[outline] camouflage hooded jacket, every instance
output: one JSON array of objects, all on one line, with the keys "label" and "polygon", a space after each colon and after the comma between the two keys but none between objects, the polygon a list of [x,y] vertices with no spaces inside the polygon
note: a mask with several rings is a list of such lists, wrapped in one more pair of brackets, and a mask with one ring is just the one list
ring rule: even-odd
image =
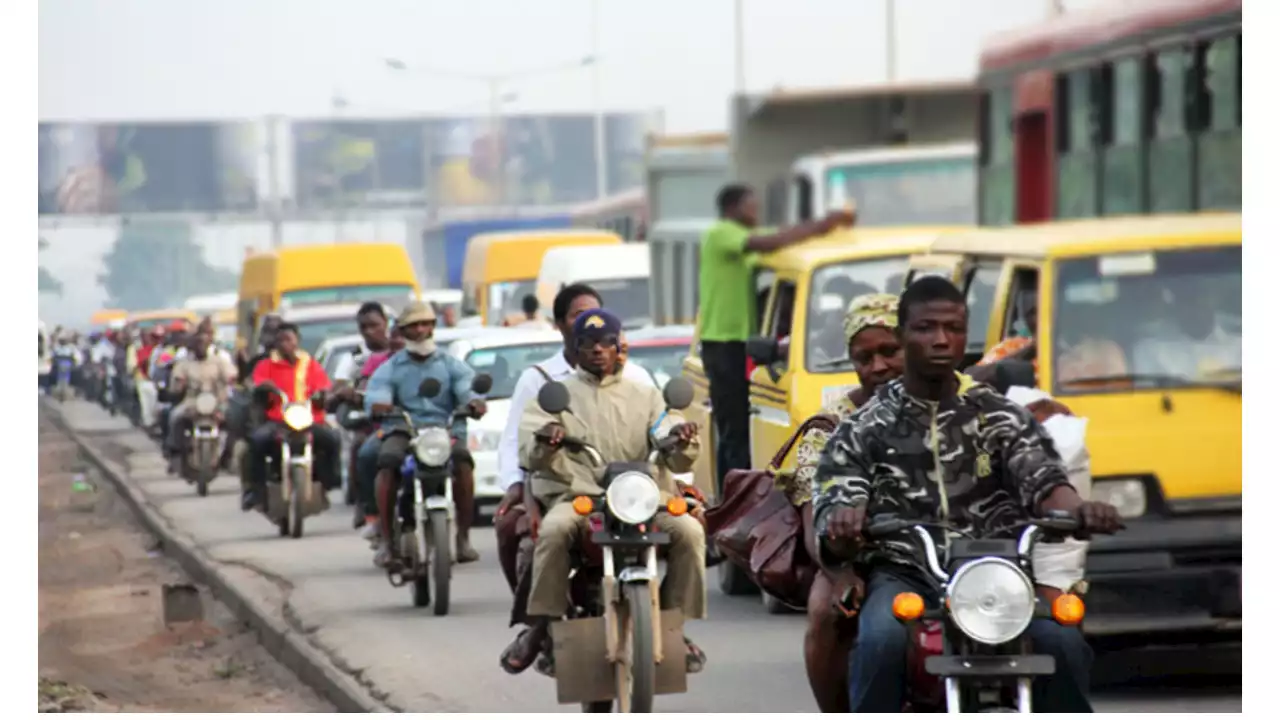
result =
[{"label": "camouflage hooded jacket", "polygon": [[[814,479],[815,531],[822,540],[832,511],[841,506],[867,506],[867,519],[884,513],[903,519],[941,520],[980,537],[998,537],[1011,526],[1026,518],[1058,485],[1069,485],[1067,473],[1048,435],[1027,410],[987,387],[961,374],[957,398],[937,403],[907,395],[900,379],[884,385],[872,400],[838,425],[821,456]],[[924,570],[923,560],[909,538],[885,540],[865,547],[853,561],[864,568],[889,562]],[[837,563],[849,558],[826,558]]]}]

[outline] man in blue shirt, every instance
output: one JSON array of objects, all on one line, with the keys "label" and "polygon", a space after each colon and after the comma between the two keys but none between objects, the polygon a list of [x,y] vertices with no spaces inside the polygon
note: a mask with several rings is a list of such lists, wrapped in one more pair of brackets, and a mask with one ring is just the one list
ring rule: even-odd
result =
[{"label": "man in blue shirt", "polygon": [[[383,415],[380,430],[361,447],[360,455],[376,452],[377,479],[376,484],[382,545],[374,562],[383,567],[393,561],[395,551],[390,540],[392,514],[400,483],[400,469],[409,451],[411,439],[399,412],[407,412],[415,424],[448,422],[454,411],[465,406],[471,417],[481,418],[486,411],[485,402],[470,389],[475,372],[462,361],[438,349],[433,338],[437,317],[429,305],[418,301],[407,305],[396,322],[406,342],[405,347],[390,358],[373,373],[365,392],[364,409],[376,418]],[[479,556],[469,543],[469,531],[474,515],[474,462],[466,448],[466,418],[458,418],[451,430],[455,441],[453,456],[453,496],[457,509],[457,562],[475,562]],[[435,378],[442,388],[436,396],[428,398],[420,395],[419,387],[427,378]]]}]

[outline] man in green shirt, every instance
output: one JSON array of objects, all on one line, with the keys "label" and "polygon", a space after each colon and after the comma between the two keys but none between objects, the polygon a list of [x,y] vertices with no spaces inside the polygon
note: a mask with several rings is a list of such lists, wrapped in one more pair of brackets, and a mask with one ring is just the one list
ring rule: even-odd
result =
[{"label": "man in green shirt", "polygon": [[699,332],[704,370],[708,380],[717,434],[717,477],[721,487],[727,471],[750,468],[748,423],[748,386],[745,341],[760,330],[753,273],[757,254],[771,252],[825,234],[838,227],[853,225],[854,213],[847,211],[832,212],[824,218],[768,234],[752,234],[758,223],[759,203],[753,189],[741,184],[729,184],[717,196],[719,221],[708,230],[702,242],[700,269]]}]

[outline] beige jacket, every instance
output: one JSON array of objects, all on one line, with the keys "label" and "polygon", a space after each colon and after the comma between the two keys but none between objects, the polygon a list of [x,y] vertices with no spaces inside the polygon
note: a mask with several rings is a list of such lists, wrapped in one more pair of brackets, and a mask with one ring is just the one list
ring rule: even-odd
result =
[{"label": "beige jacket", "polygon": [[198,360],[193,357],[189,357],[179,362],[175,367],[170,380],[171,384],[176,384],[180,379],[185,383],[184,398],[177,408],[185,411],[189,406],[193,406],[196,397],[202,392],[212,392],[218,399],[220,406],[228,400],[229,389],[235,378],[234,369],[222,358],[211,354],[204,360]]},{"label": "beige jacket", "polygon": [[[527,403],[519,428],[520,464],[532,473],[530,488],[536,497],[548,507],[562,498],[604,494],[598,482],[604,468],[594,468],[586,454],[548,446],[535,440],[534,433],[552,421],[561,423],[570,437],[587,442],[599,451],[605,462],[643,462],[648,460],[651,449],[650,430],[657,423],[656,438],[665,438],[672,428],[686,421],[677,411],[667,411],[661,393],[653,384],[615,375],[599,378],[580,368],[561,382],[569,389],[570,409],[557,417],[545,413],[536,402]],[[689,473],[698,454],[697,439],[686,447],[674,450],[663,458],[664,468],[656,468],[654,476],[663,492],[664,501],[677,491],[672,473]]]}]

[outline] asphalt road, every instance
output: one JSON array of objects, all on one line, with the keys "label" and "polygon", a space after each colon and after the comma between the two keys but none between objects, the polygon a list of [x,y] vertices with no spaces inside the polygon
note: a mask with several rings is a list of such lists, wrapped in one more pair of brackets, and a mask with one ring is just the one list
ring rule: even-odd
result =
[{"label": "asphalt road", "polygon": [[[334,661],[372,687],[391,706],[402,711],[551,712],[576,710],[556,703],[553,682],[531,671],[512,678],[499,669],[496,658],[515,633],[506,626],[511,597],[497,563],[492,528],[474,529],[473,541],[482,556],[480,562],[455,568],[450,615],[440,618],[411,606],[409,588],[393,588],[371,561],[372,554],[351,528],[349,511],[337,498],[330,512],[308,519],[304,539],[283,539],[262,515],[239,511],[237,480],[224,475],[213,483],[208,498],[198,498],[188,484],[165,475],[156,445],[126,423],[86,403],[71,400],[61,408],[69,424],[96,446],[116,455],[130,451],[131,477],[157,508],[221,562],[254,569],[288,589],[286,611]],[[812,712],[814,708],[801,662],[802,617],[765,615],[758,598],[727,598],[714,587],[709,590],[710,619],[689,625],[688,633],[708,652],[708,665],[700,675],[690,677],[690,693],[657,699],[660,712]],[[1119,680],[1095,690],[1097,712],[1241,712],[1240,650],[1229,648],[1216,652],[1154,650],[1099,658],[1099,674]]]}]

